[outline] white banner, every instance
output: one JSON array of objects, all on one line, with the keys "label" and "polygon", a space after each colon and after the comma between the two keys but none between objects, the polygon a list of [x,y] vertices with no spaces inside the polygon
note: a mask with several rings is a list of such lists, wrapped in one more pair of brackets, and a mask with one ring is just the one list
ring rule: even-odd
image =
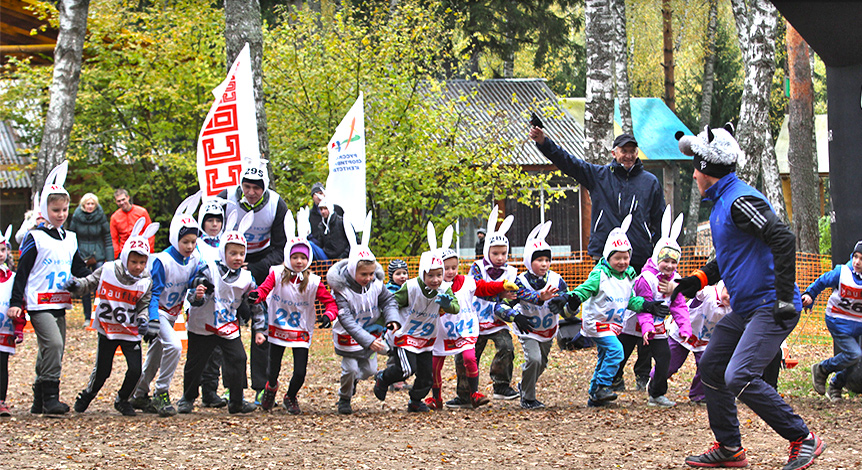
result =
[{"label": "white banner", "polygon": [[200,186],[204,199],[214,196],[225,189],[230,189],[239,185],[244,164],[258,165],[260,155],[249,44],[246,44],[232,65],[225,81],[213,90],[215,101],[210,109],[200,133],[197,148],[197,171]]},{"label": "white banner", "polygon": [[361,91],[358,98],[348,113],[338,126],[329,144],[329,173],[326,184],[326,199],[330,202],[341,206],[344,210],[344,217],[358,229],[362,226],[366,212],[366,164],[363,97]]}]

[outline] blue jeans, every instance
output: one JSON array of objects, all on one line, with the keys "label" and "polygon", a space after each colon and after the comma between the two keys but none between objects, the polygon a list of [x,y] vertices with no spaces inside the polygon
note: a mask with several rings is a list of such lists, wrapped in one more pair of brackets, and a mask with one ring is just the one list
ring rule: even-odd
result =
[{"label": "blue jeans", "polygon": [[828,373],[836,372],[831,381],[832,385],[842,389],[846,384],[847,376],[846,371],[862,359],[862,346],[860,346],[860,337],[862,337],[862,322],[843,321],[826,315],[825,320],[833,340],[833,344],[840,352],[833,357],[820,362],[821,367]]},{"label": "blue jeans", "polygon": [[597,391],[599,387],[610,387],[623,358],[623,347],[616,335],[611,336],[595,337],[591,339],[595,342],[597,349],[597,364],[589,388],[589,394],[592,395]]},{"label": "blue jeans", "polygon": [[747,318],[738,312],[733,312],[720,320],[716,326],[711,339],[700,361],[699,368],[706,398],[709,423],[717,441],[725,446],[741,446],[741,440],[735,399],[738,398],[760,417],[781,436],[790,441],[807,436],[809,431],[804,422],[781,397],[776,390],[762,379],[763,372],[773,360],[780,349],[780,345],[797,324],[799,317],[785,322],[786,328],[779,327],[772,317],[772,304],[756,310]]}]

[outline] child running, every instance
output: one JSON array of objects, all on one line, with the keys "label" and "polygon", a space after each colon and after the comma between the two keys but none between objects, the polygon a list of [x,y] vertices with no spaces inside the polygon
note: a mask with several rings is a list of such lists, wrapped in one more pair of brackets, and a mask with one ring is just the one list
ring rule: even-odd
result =
[{"label": "child running", "polygon": [[367,213],[363,226],[362,241],[357,245],[355,229],[348,221],[342,222],[351,247],[349,257],[334,264],[327,273],[327,283],[332,288],[338,309],[338,318],[332,329],[333,341],[336,355],[341,356],[341,373],[337,407],[338,413],[347,415],[353,413],[351,402],[358,382],[374,375],[377,371],[377,353],[385,353],[388,349],[385,340],[381,338],[385,328],[377,323],[381,317],[388,330],[400,329],[399,315],[393,294],[385,288],[383,270],[368,246],[370,240],[371,212]]},{"label": "child running", "polygon": [[[388,266],[389,281],[385,287],[393,294],[399,290],[409,278],[408,267],[407,263],[401,259],[391,260]],[[404,381],[400,381],[390,385],[390,391],[396,391],[409,390],[410,386]],[[394,364],[397,358],[394,354],[387,359],[387,367]]]},{"label": "child running", "polygon": [[84,413],[98,393],[111,373],[116,348],[120,347],[128,365],[123,383],[114,401],[114,408],[125,416],[135,416],[136,412],[128,400],[140,378],[141,370],[141,337],[147,333],[149,316],[148,309],[152,284],[149,274],[145,272],[150,251],[149,239],[157,232],[160,224],[156,223],[144,228],[145,218],[138,218],[121,251],[120,259],[107,262],[86,278],[73,278],[69,285],[71,293],[82,296],[96,288],[97,306],[94,317],[98,340],[96,363],[86,388],[78,394],[74,407],[75,412]]},{"label": "child running", "polygon": [[10,269],[7,262],[11,249],[10,245],[12,229],[10,224],[4,233],[0,233],[0,417],[9,417],[11,414],[6,402],[8,387],[8,366],[9,356],[15,354],[17,339],[17,326],[22,320],[18,317],[12,317],[5,315],[9,309],[10,299],[15,277],[15,273]]},{"label": "child running", "polygon": [[[263,284],[250,294],[250,298],[258,303],[265,301],[268,308],[266,332],[256,332],[255,341],[259,344],[269,340],[269,365],[268,378],[261,401],[261,407],[268,412],[273,408],[277,391],[282,358],[286,348],[291,348],[294,362],[293,373],[283,400],[283,406],[291,414],[297,415],[301,413],[296,395],[304,383],[308,366],[309,350],[316,320],[322,328],[329,328],[338,315],[335,301],[319,277],[307,270],[313,258],[312,248],[306,237],[310,230],[301,228],[295,236],[297,224],[293,222],[293,216],[289,210],[284,221],[285,232],[289,238],[285,246],[284,264],[273,267]],[[326,311],[321,315],[315,315],[315,300],[321,303]],[[302,210],[298,214],[299,222],[309,219]]]},{"label": "child running", "polygon": [[606,405],[618,397],[611,389],[611,383],[620,365],[623,355],[623,348],[617,336],[622,331],[622,319],[624,312],[628,309],[638,312],[643,311],[666,316],[669,312],[669,308],[660,301],[646,301],[641,297],[633,295],[634,268],[630,267],[631,247],[630,242],[625,234],[631,222],[631,215],[627,215],[620,226],[611,231],[605,244],[602,258],[593,269],[584,283],[565,294],[569,310],[575,312],[583,303],[582,316],[582,335],[593,339],[597,348],[597,364],[589,386],[587,407],[597,407]]}]

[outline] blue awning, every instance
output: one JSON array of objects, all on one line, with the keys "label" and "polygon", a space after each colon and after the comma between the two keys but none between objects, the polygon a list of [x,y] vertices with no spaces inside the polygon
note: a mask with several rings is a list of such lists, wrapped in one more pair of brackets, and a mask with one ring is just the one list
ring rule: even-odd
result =
[{"label": "blue awning", "polygon": [[[681,131],[686,135],[692,135],[691,131],[680,120],[666,105],[660,98],[631,98],[630,102],[634,134],[641,152],[640,158],[657,161],[690,161],[692,157],[687,157],[679,151],[678,143],[674,136],[676,132]],[[615,99],[614,117],[615,125],[615,135],[621,134],[619,104]]]}]

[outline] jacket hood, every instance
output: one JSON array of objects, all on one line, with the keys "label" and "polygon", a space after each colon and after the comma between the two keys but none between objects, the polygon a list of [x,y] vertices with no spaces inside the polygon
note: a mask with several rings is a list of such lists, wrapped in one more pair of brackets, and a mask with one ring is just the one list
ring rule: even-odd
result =
[{"label": "jacket hood", "polygon": [[667,276],[660,272],[656,263],[650,257],[647,261],[641,271],[648,271],[655,275],[655,276],[661,280],[665,278],[673,278],[673,273],[671,276]]},{"label": "jacket hood", "polygon": [[634,176],[644,171],[644,165],[638,157],[630,170],[626,170],[625,167],[614,159],[611,161],[610,166],[611,170],[618,176]]},{"label": "jacket hood", "polygon": [[145,269],[139,277],[135,278],[130,275],[125,267],[120,260],[116,260],[113,264],[114,264],[114,272],[118,280],[128,285],[133,284],[142,278],[150,278],[150,274],[148,269]]},{"label": "jacket hood", "polygon": [[[336,291],[341,290],[350,289],[356,292],[362,292],[362,288],[348,272],[348,259],[342,259],[332,266],[328,271],[326,277],[327,283],[331,289]],[[385,276],[382,266],[379,263],[375,262],[375,279],[384,282]]]}]

